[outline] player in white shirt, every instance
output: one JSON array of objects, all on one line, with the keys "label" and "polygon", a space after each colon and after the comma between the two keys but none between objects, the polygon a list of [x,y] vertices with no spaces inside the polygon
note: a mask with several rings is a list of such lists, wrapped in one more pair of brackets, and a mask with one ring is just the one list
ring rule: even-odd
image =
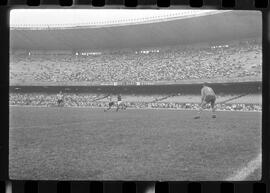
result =
[{"label": "player in white shirt", "polygon": [[107,105],[109,105],[107,109],[104,109],[104,113],[105,112],[111,109],[114,104],[114,102],[112,100],[111,96],[108,97],[109,101],[109,104]]},{"label": "player in white shirt", "polygon": [[62,106],[60,107],[64,106],[64,96],[61,90],[57,95],[57,103],[59,107]]}]

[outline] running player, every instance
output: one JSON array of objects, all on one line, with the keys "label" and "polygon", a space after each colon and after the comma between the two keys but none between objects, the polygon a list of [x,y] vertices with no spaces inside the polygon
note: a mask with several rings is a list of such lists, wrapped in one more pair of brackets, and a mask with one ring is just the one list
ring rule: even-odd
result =
[{"label": "running player", "polygon": [[105,112],[111,109],[114,104],[114,102],[112,100],[111,96],[108,97],[109,101],[109,107],[106,109],[104,109],[104,113]]},{"label": "running player", "polygon": [[57,95],[57,101],[58,107],[62,106],[60,107],[64,106],[64,94],[63,96],[62,91],[60,91]]},{"label": "running player", "polygon": [[125,111],[126,107],[123,102],[122,99],[121,95],[119,94],[117,97],[117,107],[116,111],[118,111],[120,108],[120,106],[122,110],[123,108]]},{"label": "running player", "polygon": [[216,97],[215,93],[211,87],[207,86],[207,83],[204,83],[202,88],[201,91],[201,102],[200,107],[198,113],[199,114],[195,117],[193,118],[198,119],[200,118],[200,114],[205,106],[206,105],[210,103],[211,104],[212,112],[212,118],[216,118],[215,111],[215,105]]}]

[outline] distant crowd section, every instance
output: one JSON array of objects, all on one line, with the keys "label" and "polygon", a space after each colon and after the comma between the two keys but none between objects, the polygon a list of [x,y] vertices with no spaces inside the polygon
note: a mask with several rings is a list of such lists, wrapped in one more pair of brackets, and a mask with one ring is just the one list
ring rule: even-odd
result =
[{"label": "distant crowd section", "polygon": [[262,47],[258,40],[249,40],[235,43],[221,44],[205,46],[201,47],[197,46],[190,47],[177,46],[143,49],[146,51],[136,50],[93,52],[85,53],[81,52],[73,52],[73,54],[44,54],[30,51],[26,53],[12,53],[10,60],[10,77],[11,83],[29,83],[42,82],[46,83],[51,82],[73,82],[78,83],[82,82],[97,83],[132,82],[136,83],[141,82],[169,81],[175,82],[183,80],[218,79],[229,78],[260,77],[262,73]]},{"label": "distant crowd section", "polygon": [[[10,105],[31,106],[52,107],[57,107],[57,94],[49,94],[33,93],[29,94],[17,93],[10,93],[10,97],[9,102]],[[180,102],[166,102],[160,101],[156,102],[137,100],[129,100],[127,95],[123,97],[124,104],[129,108],[157,108],[187,110],[198,110],[199,106],[199,103],[189,102],[191,103],[184,102],[178,101]],[[106,98],[100,100],[95,100],[100,97],[99,95],[89,94],[73,94],[65,94],[64,99],[64,107],[96,107],[107,108],[110,101]],[[225,103],[217,104],[217,110],[242,111],[251,111],[262,112],[262,105],[257,103],[241,103]],[[152,98],[149,95],[148,98]],[[200,96],[197,97],[200,98]]]}]

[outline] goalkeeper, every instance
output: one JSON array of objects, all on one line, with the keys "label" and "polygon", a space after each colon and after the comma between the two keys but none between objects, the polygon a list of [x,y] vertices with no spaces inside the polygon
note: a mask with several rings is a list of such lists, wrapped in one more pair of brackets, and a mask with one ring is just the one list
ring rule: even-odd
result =
[{"label": "goalkeeper", "polygon": [[201,91],[201,102],[200,107],[198,113],[199,114],[195,117],[193,118],[198,119],[200,118],[200,115],[203,109],[206,105],[210,103],[211,104],[212,112],[212,118],[216,118],[215,109],[215,105],[216,97],[215,93],[211,87],[207,86],[207,83],[204,83],[202,88]]}]

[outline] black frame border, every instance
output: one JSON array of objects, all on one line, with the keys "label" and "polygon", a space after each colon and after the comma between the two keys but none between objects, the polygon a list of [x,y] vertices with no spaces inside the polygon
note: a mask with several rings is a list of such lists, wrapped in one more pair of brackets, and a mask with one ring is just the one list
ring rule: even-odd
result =
[{"label": "black frame border", "polygon": [[[1,114],[2,126],[0,130],[0,190],[8,189],[12,183],[12,188],[14,192],[20,192],[19,189],[25,189],[22,192],[41,192],[42,187],[48,190],[54,190],[57,192],[73,192],[83,185],[85,192],[102,192],[107,193],[107,186],[111,187],[110,192],[126,192],[135,193],[137,185],[141,183],[151,184],[154,183],[156,188],[156,193],[177,192],[233,192],[270,192],[270,144],[268,139],[270,139],[270,121],[269,117],[270,107],[269,103],[270,95],[270,11],[269,0],[39,0],[0,0],[0,59],[1,67],[0,86],[1,94],[0,96],[1,106],[0,110]],[[89,9],[110,8],[161,9],[199,9],[242,10],[254,10],[261,11],[262,15],[262,25],[263,73],[263,90],[262,139],[263,162],[262,167],[262,177],[260,181],[242,181],[227,182],[217,181],[189,182],[185,181],[181,182],[148,182],[114,181],[110,182],[86,181],[82,182],[76,181],[69,182],[63,181],[13,181],[9,182],[8,171],[9,125],[9,107],[8,103],[9,99],[9,11],[15,8],[31,8],[29,9],[44,8],[85,8]],[[76,184],[77,188],[74,189],[74,184]],[[116,184],[114,187],[111,183]]]}]

